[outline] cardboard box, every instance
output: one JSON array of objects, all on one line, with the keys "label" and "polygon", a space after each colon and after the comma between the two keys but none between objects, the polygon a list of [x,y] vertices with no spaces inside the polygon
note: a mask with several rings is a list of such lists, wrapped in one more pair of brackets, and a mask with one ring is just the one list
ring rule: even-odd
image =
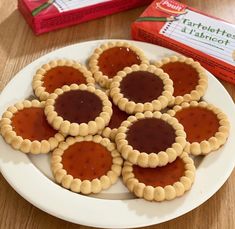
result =
[{"label": "cardboard box", "polygon": [[33,30],[35,34],[39,34],[80,23],[97,18],[129,9],[151,3],[153,0],[128,0],[130,1],[122,0],[36,0],[18,0],[18,9],[23,15],[27,22]]},{"label": "cardboard box", "polygon": [[216,76],[231,83],[235,83],[235,26],[218,18],[207,15],[195,9],[173,0],[164,0],[160,1],[154,1],[132,25],[132,38],[136,40],[145,41],[159,45],[176,51],[184,55],[191,57],[199,62],[208,70]]}]

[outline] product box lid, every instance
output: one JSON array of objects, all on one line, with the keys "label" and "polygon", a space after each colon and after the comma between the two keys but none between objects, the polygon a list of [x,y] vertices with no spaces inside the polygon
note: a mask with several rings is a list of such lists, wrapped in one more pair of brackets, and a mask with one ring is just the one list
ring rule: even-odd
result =
[{"label": "product box lid", "polygon": [[155,0],[140,16],[132,25],[132,35],[133,39],[154,43],[168,48],[193,58],[201,63],[206,68],[217,76],[230,82],[235,83],[235,25],[218,18],[206,14],[198,10],[176,1],[172,0],[164,0],[160,1]]},{"label": "product box lid", "polygon": [[128,0],[130,1],[122,0],[36,0],[18,0],[18,8],[25,18],[28,23],[33,29],[36,34],[38,34],[64,27],[76,24],[97,18],[129,9],[140,6],[148,4],[152,2],[152,0]]}]

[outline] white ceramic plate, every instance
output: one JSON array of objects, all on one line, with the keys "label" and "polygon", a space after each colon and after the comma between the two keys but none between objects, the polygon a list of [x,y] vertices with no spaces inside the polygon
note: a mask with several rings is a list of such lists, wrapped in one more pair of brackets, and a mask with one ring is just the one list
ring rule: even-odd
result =
[{"label": "white ceramic plate", "polygon": [[[208,73],[209,85],[207,92],[203,99],[222,109],[228,115],[231,125],[231,130],[229,138],[225,146],[207,156],[196,161],[197,166],[196,179],[192,189],[183,196],[172,201],[167,201],[160,203],[154,203],[139,199],[134,198],[127,190],[120,181],[109,190],[98,195],[89,196],[85,196],[71,192],[54,183],[49,166],[49,157],[44,155],[38,156],[29,156],[14,150],[4,142],[2,138],[0,140],[0,166],[2,174],[13,188],[23,197],[28,201],[45,212],[68,221],[79,224],[105,228],[127,228],[144,226],[161,223],[187,213],[204,202],[216,192],[220,188],[230,175],[235,165],[235,155],[234,153],[235,143],[232,139],[235,134],[235,108],[232,100],[227,92],[215,77]],[[94,41],[82,43],[66,47],[52,52],[38,59],[26,67],[17,74],[6,87],[1,94],[0,99],[0,114],[2,114],[7,107],[29,96],[32,92],[31,84],[32,78],[36,70],[43,64],[53,59],[60,58],[69,58],[78,60],[84,64],[92,52],[96,47],[107,40],[102,41]],[[138,47],[143,49],[147,57],[151,60],[155,60],[173,54],[173,52],[164,48],[155,45],[139,42],[129,41]]]}]

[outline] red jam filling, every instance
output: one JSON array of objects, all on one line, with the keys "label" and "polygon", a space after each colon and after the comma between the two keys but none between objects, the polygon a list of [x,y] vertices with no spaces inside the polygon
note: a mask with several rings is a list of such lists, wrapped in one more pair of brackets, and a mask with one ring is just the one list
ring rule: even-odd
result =
[{"label": "red jam filling", "polygon": [[162,94],[164,85],[162,81],[159,77],[152,73],[145,71],[137,71],[129,74],[124,78],[123,79],[120,84],[121,93],[127,98],[137,103],[141,103],[150,102],[156,99]]},{"label": "red jam filling", "polygon": [[127,132],[127,138],[128,144],[132,146],[134,150],[135,149],[141,151],[139,152],[152,153],[157,153],[161,151],[165,151],[168,148],[172,146],[172,145],[175,141],[176,135],[175,136],[175,131],[171,125],[160,119],[152,118],[147,118],[145,119],[141,119],[135,122],[130,126],[128,131]]},{"label": "red jam filling", "polygon": [[121,124],[124,121],[130,116],[125,112],[121,110],[115,105],[112,102],[112,106],[113,114],[112,114],[110,122],[108,126],[109,127],[112,129],[114,128],[118,128]]},{"label": "red jam filling", "polygon": [[112,158],[111,154],[103,145],[90,141],[85,141],[81,142],[78,142],[72,145],[67,149],[64,152],[62,159],[63,168],[71,175],[75,178],[78,178],[82,180],[91,180],[96,178],[100,178],[102,175],[106,175],[111,169],[112,163]]},{"label": "red jam filling", "polygon": [[182,96],[189,93],[193,90],[195,90],[199,80],[199,75],[195,68],[194,69],[191,65],[181,62],[172,62],[165,64],[161,67],[165,73],[166,72],[169,76],[170,78],[173,82],[174,87],[174,91],[173,95],[176,96]]},{"label": "red jam filling", "polygon": [[92,93],[87,91],[77,90],[72,90],[59,95],[55,102],[55,110],[58,114],[60,116],[65,120],[67,120],[71,122],[72,123],[87,123],[92,120],[96,120],[94,119],[99,116],[99,115],[102,111],[102,102],[100,98],[96,95]]},{"label": "red jam filling", "polygon": [[123,70],[123,68],[133,66],[131,65],[135,64],[139,65],[141,62],[140,57],[133,51],[129,48],[125,47],[114,47],[106,50],[101,54],[98,60],[98,61],[99,70],[105,75],[106,75],[110,78],[112,78],[116,75],[118,71]]},{"label": "red jam filling", "polygon": [[48,140],[50,137],[54,137],[54,135],[58,132],[52,128],[48,123],[46,119],[46,117],[44,113],[44,109],[42,108],[30,107],[32,108],[25,108],[22,110],[20,110],[16,113],[14,115],[12,119],[12,126],[17,135],[22,137],[24,139],[28,139],[32,141],[36,140],[40,141],[44,140]]},{"label": "red jam filling", "polygon": [[55,89],[60,88],[64,85],[70,85],[74,83],[79,85],[83,83],[86,84],[86,79],[83,74],[78,69],[68,66],[57,66],[47,71],[43,78],[43,85],[48,93],[53,93]]},{"label": "red jam filling", "polygon": [[174,162],[170,163],[169,162],[166,166],[153,168],[143,168],[136,165],[133,165],[133,172],[135,176],[135,177],[139,182],[143,183],[147,186],[150,185],[148,186],[158,187],[156,186],[164,187],[168,185],[172,185],[176,182],[179,181],[182,176],[184,176],[185,170],[185,165],[181,158],[178,157]]},{"label": "red jam filling", "polygon": [[217,131],[218,131],[220,124],[219,125],[219,120],[214,112],[205,108],[199,107],[191,107],[180,110],[176,113],[175,118],[177,118],[179,122],[183,125],[187,136],[187,141],[191,142],[189,143],[196,142],[200,142],[204,140],[208,140],[210,137],[214,136]]}]

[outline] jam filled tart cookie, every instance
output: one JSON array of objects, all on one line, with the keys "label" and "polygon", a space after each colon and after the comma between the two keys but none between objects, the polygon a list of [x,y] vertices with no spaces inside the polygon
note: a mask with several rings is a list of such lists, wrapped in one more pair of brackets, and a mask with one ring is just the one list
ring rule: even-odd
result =
[{"label": "jam filled tart cookie", "polygon": [[115,104],[122,110],[130,114],[147,111],[158,111],[165,108],[169,103],[172,99],[173,89],[173,84],[166,73],[152,65],[141,64],[143,65],[134,65],[131,67],[127,67],[122,71],[118,72],[117,76],[115,76],[110,86],[110,96]]},{"label": "jam filled tart cookie", "polygon": [[3,114],[2,118],[0,122],[0,126],[1,134],[7,143],[11,145],[13,148],[21,151],[25,153],[39,154],[40,153],[47,153],[56,148],[60,142],[64,140],[64,137],[50,126],[47,121],[44,111],[45,102],[39,102],[38,100],[34,100],[30,101],[26,100],[25,101],[16,103],[14,106],[10,106]]},{"label": "jam filled tart cookie", "polygon": [[128,43],[119,41],[117,42],[110,42],[102,45],[98,48],[96,48],[89,61],[89,66],[91,71],[94,75],[96,82],[102,87],[108,88],[111,82],[113,77],[116,76],[117,72],[127,67],[131,66],[135,64],[149,63],[142,50]]},{"label": "jam filled tart cookie", "polygon": [[107,189],[116,182],[121,173],[122,166],[123,160],[118,152],[115,147],[115,144],[110,142],[110,140],[102,137],[98,135],[92,136],[90,135],[85,137],[78,137],[74,138],[70,137],[66,139],[66,141],[61,143],[58,148],[53,151],[51,159],[51,168],[57,182],[65,188],[72,190],[74,192],[85,194],[98,193],[105,189]]},{"label": "jam filled tart cookie", "polygon": [[123,122],[118,130],[115,140],[117,145],[118,150],[120,151],[124,159],[125,159],[132,163],[142,167],[150,167],[163,166],[170,162],[172,162],[182,153],[186,143],[186,135],[181,124],[179,124],[178,120],[174,118],[167,114],[163,114],[159,112],[153,112],[148,111],[144,113],[138,113],[134,116],[130,116],[127,120]]},{"label": "jam filled tart cookie", "polygon": [[197,62],[190,58],[182,56],[172,56],[162,59],[161,61],[155,62],[155,66],[160,67],[163,71],[167,73],[173,82],[174,89],[173,98],[171,105],[175,105],[179,104],[183,102],[198,101],[204,95],[207,88],[208,82],[206,72],[202,66]]},{"label": "jam filled tart cookie", "polygon": [[93,135],[104,129],[105,126],[107,126],[110,120],[112,113],[111,103],[108,99],[107,95],[99,89],[95,89],[95,87],[83,84],[79,85],[73,84],[71,86],[66,85],[59,89],[56,89],[55,92],[51,94],[46,102],[45,111],[46,116],[49,123],[57,130],[64,134],[68,134],[72,136],[85,136],[90,134]]},{"label": "jam filled tart cookie", "polygon": [[204,155],[216,150],[224,144],[228,138],[230,125],[227,117],[221,110],[217,108],[213,105],[205,102],[199,102],[193,101],[189,103],[184,102],[179,106],[174,106],[173,109],[168,111],[168,113],[178,119],[178,120],[184,127],[186,133],[186,137],[187,143],[185,149],[185,151],[194,155]]},{"label": "jam filled tart cookie", "polygon": [[[126,120],[129,116],[127,113],[119,109],[118,106],[117,106],[111,102],[112,104],[112,108],[113,112],[109,123],[108,126],[105,127],[101,134],[104,137],[108,138],[113,141],[115,140],[115,135],[116,137],[117,130],[120,126],[122,122]],[[107,96],[109,93],[110,92],[107,92]]]},{"label": "jam filled tart cookie", "polygon": [[50,63],[45,64],[39,69],[36,72],[33,79],[32,86],[35,94],[39,99],[43,101],[47,99],[49,95],[55,91],[55,89],[60,88],[64,85],[78,84],[94,84],[94,80],[90,71],[89,71],[83,66],[79,63],[75,61],[71,60],[64,60],[58,59],[60,60],[55,60],[48,62]]},{"label": "jam filled tart cookie", "polygon": [[126,185],[130,192],[134,193],[134,195],[140,198],[143,198],[149,201],[158,201],[171,200],[177,197],[181,196],[190,189],[194,181],[195,175],[195,168],[193,160],[189,157],[187,153],[183,152],[176,160],[162,167],[150,168],[144,168],[134,165],[129,162],[125,162],[122,172],[122,175],[125,186]]}]

